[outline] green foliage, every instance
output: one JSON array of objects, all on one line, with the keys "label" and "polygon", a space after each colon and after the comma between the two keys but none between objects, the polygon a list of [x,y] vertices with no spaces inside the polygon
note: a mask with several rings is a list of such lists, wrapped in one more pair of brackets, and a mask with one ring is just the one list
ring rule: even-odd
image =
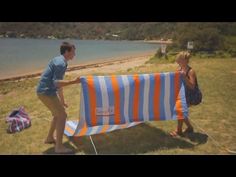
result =
[{"label": "green foliage", "polygon": [[161,58],[162,57],[161,48],[159,48],[154,56],[156,58]]},{"label": "green foliage", "polygon": [[[94,39],[110,39],[114,40],[119,39],[130,40],[159,39],[161,38],[165,39],[172,38],[180,41],[180,47],[186,47],[186,40],[193,40],[199,37],[203,40],[204,36],[212,42],[217,43],[218,38],[214,41],[210,40],[215,37],[219,38],[218,37],[217,34],[225,36],[236,36],[236,23],[178,23],[156,22],[137,22],[133,23],[123,22],[105,22],[101,23],[95,22],[82,22],[84,23],[76,22],[23,22],[0,22],[0,35],[6,35],[6,34],[10,37],[25,37],[42,38],[46,38],[51,35],[58,38],[65,38]],[[117,38],[111,35],[116,33],[119,37]]]},{"label": "green foliage", "polygon": [[165,51],[167,52],[166,55],[164,55],[161,53],[161,49],[159,48],[153,57],[150,58],[149,61],[146,62],[146,64],[151,64],[156,63],[160,64],[160,63],[164,64],[165,63],[174,63],[175,61],[176,56],[177,52],[175,52],[167,50]]},{"label": "green foliage", "polygon": [[236,49],[234,48],[229,48],[228,51],[231,57],[236,57]]},{"label": "green foliage", "polygon": [[201,28],[201,26],[193,25],[195,26],[189,26],[188,28],[186,27],[182,32],[180,31],[178,36],[176,38],[176,43],[175,45],[181,50],[186,50],[188,41],[193,41],[194,43],[194,47],[193,51],[195,52],[202,51],[206,51],[210,52],[221,49],[224,47],[224,42],[222,37],[217,29],[218,28],[212,28],[207,27]]},{"label": "green foliage", "polygon": [[132,68],[128,68],[127,71],[127,72],[131,72],[132,70]]}]

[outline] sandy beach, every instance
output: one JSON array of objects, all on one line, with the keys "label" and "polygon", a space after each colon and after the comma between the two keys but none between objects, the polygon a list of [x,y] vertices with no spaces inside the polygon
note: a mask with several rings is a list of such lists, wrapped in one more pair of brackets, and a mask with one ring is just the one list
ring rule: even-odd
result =
[{"label": "sandy beach", "polygon": [[66,72],[66,75],[76,75],[74,74],[83,75],[87,75],[97,73],[112,73],[116,72],[125,71],[130,68],[133,68],[142,65],[147,61],[148,61],[153,54],[149,54],[147,55],[138,56],[127,58],[121,58],[114,61],[111,61],[98,63],[93,66],[86,68]]},{"label": "sandy beach", "polygon": [[[111,73],[123,71],[127,70],[127,69],[136,67],[142,65],[147,61],[155,54],[154,50],[153,52],[148,52],[136,55],[123,57],[115,57],[111,59],[101,60],[103,59],[98,60],[98,62],[90,62],[78,65],[75,65],[69,66],[67,70],[66,75],[76,75],[78,74],[79,76],[100,73]],[[36,72],[29,73],[22,75],[18,75],[13,77],[5,78],[0,78],[0,82],[9,81],[19,80],[23,80],[28,78],[32,78],[36,77],[37,78],[41,76],[42,71],[34,71]]]}]

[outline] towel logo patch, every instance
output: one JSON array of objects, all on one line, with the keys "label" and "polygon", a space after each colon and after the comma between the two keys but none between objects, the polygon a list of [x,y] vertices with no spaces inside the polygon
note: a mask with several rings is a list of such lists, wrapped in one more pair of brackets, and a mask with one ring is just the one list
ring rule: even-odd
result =
[{"label": "towel logo patch", "polygon": [[101,107],[96,107],[96,116],[110,116],[114,115],[114,106],[110,107],[105,107],[107,108]]}]

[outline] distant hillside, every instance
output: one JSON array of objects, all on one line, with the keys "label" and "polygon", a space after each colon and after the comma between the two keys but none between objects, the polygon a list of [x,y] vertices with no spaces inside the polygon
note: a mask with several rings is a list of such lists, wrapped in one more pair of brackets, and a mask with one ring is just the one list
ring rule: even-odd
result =
[{"label": "distant hillside", "polygon": [[0,35],[4,36],[13,37],[19,37],[42,38],[48,38],[48,36],[53,36],[56,38],[63,38],[96,39],[112,39],[117,40],[115,39],[121,40],[119,39],[126,40],[142,40],[146,38],[150,39],[159,37],[164,34],[168,34],[168,32],[171,32],[171,28],[175,25],[171,23],[111,23],[100,23],[96,22],[92,23],[80,23],[76,22],[70,23],[60,23],[56,22],[50,23],[45,23],[37,22],[32,23],[30,22],[24,23],[20,22],[16,23],[9,22],[11,23],[0,23]]},{"label": "distant hillside", "polygon": [[174,43],[173,48],[178,48],[182,49],[186,48],[187,41],[194,41],[195,50],[223,50],[231,48],[232,49],[236,47],[236,23],[224,22],[225,23],[216,22],[218,23],[208,22],[199,23],[187,22],[186,23],[174,22],[169,23],[165,22],[121,22],[117,23],[105,22],[82,22],[84,23],[76,22],[7,22],[0,22],[0,37],[25,38],[48,38],[55,39],[53,38],[64,39],[68,38],[83,39],[92,39],[115,40],[141,40],[148,39],[146,40],[159,39],[173,39]]},{"label": "distant hillside", "polygon": [[111,23],[106,22],[100,23],[101,22],[87,23],[72,22],[68,23],[62,22],[61,23],[57,22],[20,22],[15,23],[13,22],[0,22],[0,35],[4,36],[13,37],[20,37],[43,38],[48,38],[48,36],[53,36],[57,38],[68,38],[91,39],[114,39],[137,40],[149,39],[170,38],[175,37],[175,36],[185,32],[190,28],[194,31],[191,32],[194,33],[196,29],[213,28],[217,29],[220,34],[225,35],[236,35],[236,23],[175,23],[153,22],[149,22],[141,23],[143,22],[121,23]]}]

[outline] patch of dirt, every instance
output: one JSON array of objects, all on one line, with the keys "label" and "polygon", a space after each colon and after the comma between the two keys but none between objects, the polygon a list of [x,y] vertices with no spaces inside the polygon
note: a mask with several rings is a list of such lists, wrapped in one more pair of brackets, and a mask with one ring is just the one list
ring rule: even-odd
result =
[{"label": "patch of dirt", "polygon": [[230,71],[235,74],[236,74],[236,71]]},{"label": "patch of dirt", "polygon": [[10,92],[9,92],[5,94],[0,94],[0,101],[2,101],[7,97],[9,96],[13,98],[16,96],[17,96],[17,95],[16,91],[12,91]]}]

